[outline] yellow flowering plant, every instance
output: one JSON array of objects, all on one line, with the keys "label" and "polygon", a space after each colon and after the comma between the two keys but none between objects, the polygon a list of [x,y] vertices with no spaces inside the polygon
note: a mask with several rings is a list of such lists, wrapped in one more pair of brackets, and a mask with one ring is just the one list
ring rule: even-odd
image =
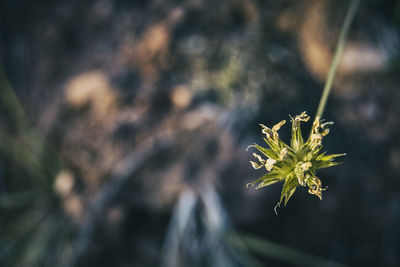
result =
[{"label": "yellow flowering plant", "polygon": [[262,132],[266,137],[264,140],[270,148],[266,148],[255,143],[247,148],[254,148],[262,154],[252,153],[258,162],[249,161],[256,170],[265,167],[268,172],[260,178],[248,184],[247,187],[254,186],[258,189],[282,181],[284,182],[280,200],[277,205],[278,207],[284,199],[285,206],[296,190],[297,186],[308,186],[308,192],[322,199],[322,192],[327,188],[323,188],[320,180],[316,175],[316,170],[337,165],[340,162],[335,162],[334,159],[345,154],[336,154],[326,155],[326,152],[320,153],[322,146],[322,140],[329,132],[328,126],[333,124],[333,122],[325,122],[317,115],[313,123],[310,135],[305,143],[301,131],[300,123],[309,121],[310,118],[305,111],[291,119],[292,125],[292,133],[290,146],[283,142],[279,137],[278,130],[287,122],[283,120],[271,128],[261,124]]}]

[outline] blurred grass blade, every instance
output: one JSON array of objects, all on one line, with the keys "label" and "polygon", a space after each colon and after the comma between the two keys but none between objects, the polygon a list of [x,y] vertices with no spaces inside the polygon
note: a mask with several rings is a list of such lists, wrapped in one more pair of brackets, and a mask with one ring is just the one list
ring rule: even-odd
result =
[{"label": "blurred grass blade", "polygon": [[291,264],[295,266],[305,266],[309,267],[313,266],[318,267],[324,266],[335,267],[345,267],[346,265],[324,258],[294,249],[287,246],[264,240],[251,235],[241,233],[237,233],[231,232],[226,237],[228,241],[239,249],[247,251],[248,250],[252,251],[258,254],[283,262]]}]

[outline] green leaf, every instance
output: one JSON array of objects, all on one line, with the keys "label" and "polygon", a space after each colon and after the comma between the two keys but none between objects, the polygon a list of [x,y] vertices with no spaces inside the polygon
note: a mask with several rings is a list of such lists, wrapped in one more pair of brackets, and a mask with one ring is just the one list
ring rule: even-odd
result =
[{"label": "green leaf", "polygon": [[271,185],[277,182],[281,181],[281,179],[277,178],[268,178],[270,179],[266,179],[259,183],[259,185],[255,188],[257,189]]},{"label": "green leaf", "polygon": [[[259,183],[261,184],[257,186],[256,189],[270,185],[277,182],[281,180],[281,179],[278,173],[272,172],[270,172],[259,178],[254,181],[247,184],[246,187],[250,187]],[[262,187],[261,185],[262,183]]]},{"label": "green leaf", "polygon": [[341,154],[335,154],[325,155],[326,152],[324,152],[324,153],[318,156],[317,159],[317,160],[326,161],[331,161],[335,158],[337,157],[346,155],[345,153]]},{"label": "green leaf", "polygon": [[286,144],[286,143],[279,139],[279,143],[281,148],[285,148],[285,147],[289,149],[290,151],[291,147]]},{"label": "green leaf", "polygon": [[292,175],[288,177],[285,182],[281,193],[281,197],[280,201],[281,203],[284,197],[285,199],[285,207],[287,202],[288,201],[295,191],[296,187],[299,185],[298,182],[297,178],[293,175]]},{"label": "green leaf", "polygon": [[280,151],[279,146],[276,144],[271,140],[268,140],[270,139],[263,137],[265,138],[263,138],[265,142],[269,145],[270,148],[276,152]]},{"label": "green leaf", "polygon": [[290,194],[286,195],[285,202],[284,201],[284,205],[285,207],[288,201],[292,196],[296,190],[296,187],[295,187],[288,193]]},{"label": "green leaf", "polygon": [[303,143],[304,143],[302,135],[300,126],[300,122],[296,123],[299,125],[295,126],[296,122],[294,121],[293,120],[292,127],[292,131],[291,146],[293,150],[297,152],[303,147]]},{"label": "green leaf", "polygon": [[340,164],[343,162],[322,162],[322,164],[321,162],[319,166],[318,164],[318,169],[328,168],[329,167],[335,166]]},{"label": "green leaf", "polygon": [[265,148],[255,143],[253,144],[255,145],[251,145],[254,147],[260,152],[269,158],[276,160],[280,159],[279,158],[279,154],[278,156],[273,150]]},{"label": "green leaf", "polygon": [[[291,163],[287,163],[289,162],[285,160],[284,162],[279,162],[275,163],[274,168],[273,166],[273,171],[280,174],[279,175],[279,176],[285,178],[290,175],[293,170],[293,164]],[[292,161],[291,159],[290,161]]]}]

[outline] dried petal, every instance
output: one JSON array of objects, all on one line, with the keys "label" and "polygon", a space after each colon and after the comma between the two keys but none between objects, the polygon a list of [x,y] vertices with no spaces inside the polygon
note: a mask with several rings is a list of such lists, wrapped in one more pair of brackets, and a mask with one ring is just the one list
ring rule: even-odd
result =
[{"label": "dried petal", "polygon": [[312,134],[310,137],[310,148],[313,150],[317,148],[317,147],[321,145],[322,139],[322,138],[321,134]]},{"label": "dried petal", "polygon": [[305,162],[307,163],[303,163],[301,166],[301,167],[304,171],[308,171],[308,169],[312,166],[311,162]]},{"label": "dried petal", "polygon": [[262,159],[263,158],[259,155],[255,153],[253,153],[253,156],[259,160],[259,162],[264,163],[265,161],[266,160]]},{"label": "dried petal", "polygon": [[287,156],[288,152],[288,147],[287,149],[286,147],[282,149],[279,155],[279,157],[281,161]]},{"label": "dried petal", "polygon": [[264,165],[260,165],[255,162],[251,161],[250,162],[251,164],[254,169],[259,169]]},{"label": "dried petal", "polygon": [[308,187],[309,185],[309,189],[308,191],[309,193],[317,196],[322,200],[322,192],[321,183],[320,179],[314,176],[308,180],[309,182]]},{"label": "dried petal", "polygon": [[271,170],[273,166],[276,162],[276,160],[272,159],[269,158],[266,162],[265,165],[265,169],[266,167],[267,171],[271,171]]},{"label": "dried petal", "polygon": [[286,120],[283,120],[281,121],[277,124],[272,127],[273,139],[274,140],[277,145],[279,141],[279,135],[277,131],[286,123]]},{"label": "dried petal", "polygon": [[306,113],[306,111],[304,111],[299,115],[295,116],[294,120],[295,122],[299,122],[302,121],[307,122],[310,118]]},{"label": "dried petal", "polygon": [[262,124],[258,124],[262,127],[262,133],[268,136],[268,135],[272,135],[272,129],[271,129],[268,127]]}]

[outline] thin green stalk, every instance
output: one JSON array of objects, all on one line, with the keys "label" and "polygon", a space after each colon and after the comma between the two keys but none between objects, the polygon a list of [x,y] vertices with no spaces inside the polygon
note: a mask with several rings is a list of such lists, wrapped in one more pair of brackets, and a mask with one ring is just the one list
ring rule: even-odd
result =
[{"label": "thin green stalk", "polygon": [[335,76],[336,70],[339,64],[347,37],[350,26],[360,2],[360,0],[352,0],[347,11],[345,19],[343,24],[341,30],[334,55],[328,74],[326,82],[324,88],[323,93],[321,97],[316,115],[322,117],[326,104],[329,95],[331,90],[333,81]]}]

